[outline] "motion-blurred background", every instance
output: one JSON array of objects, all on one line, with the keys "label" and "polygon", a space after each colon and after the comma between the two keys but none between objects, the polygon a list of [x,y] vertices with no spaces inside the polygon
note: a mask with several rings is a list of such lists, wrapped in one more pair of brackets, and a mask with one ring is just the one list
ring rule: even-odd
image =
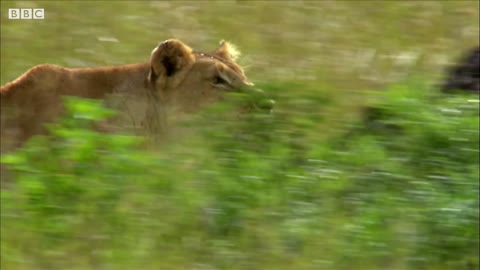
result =
[{"label": "motion-blurred background", "polygon": [[[74,129],[66,138],[62,122],[56,134],[71,143],[61,145],[56,138],[38,138],[7,161],[16,169],[16,182],[1,190],[1,269],[376,269],[380,270],[429,269],[478,269],[478,182],[479,172],[478,93],[441,94],[436,86],[444,80],[446,68],[479,43],[479,1],[57,1],[1,1],[1,85],[11,81],[34,65],[48,63],[71,67],[94,67],[147,61],[153,48],[165,39],[178,38],[197,50],[212,50],[222,38],[231,41],[242,51],[239,63],[246,68],[246,75],[278,103],[272,113],[254,112],[234,121],[211,111],[200,112],[194,123],[189,123],[190,136],[162,147],[161,151],[148,151],[135,145],[133,136],[97,134],[82,128]],[[8,20],[8,8],[45,8],[45,20]],[[98,107],[91,105],[93,118]],[[70,127],[74,118],[64,120]]]}]

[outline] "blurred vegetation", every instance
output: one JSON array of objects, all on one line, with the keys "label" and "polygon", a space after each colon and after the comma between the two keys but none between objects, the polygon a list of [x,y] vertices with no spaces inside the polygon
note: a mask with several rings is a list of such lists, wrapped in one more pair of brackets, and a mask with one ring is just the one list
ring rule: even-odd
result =
[{"label": "blurred vegetation", "polygon": [[[102,1],[2,1],[1,62],[2,85],[38,63],[50,63],[73,67],[89,67],[146,61],[152,49],[162,40],[175,37],[200,50],[212,50],[220,39],[231,40],[245,53],[240,60],[251,80],[277,102],[274,111],[256,110],[241,114],[229,113],[253,98],[247,94],[231,95],[229,100],[201,111],[191,119],[177,123],[186,134],[152,151],[148,141],[131,135],[97,133],[91,128],[94,123],[114,113],[95,100],[65,99],[69,112],[60,122],[50,126],[51,136],[37,136],[22,149],[1,159],[14,170],[15,182],[1,189],[1,269],[380,269],[479,269],[479,113],[478,94],[440,95],[432,84],[438,83],[448,62],[479,42],[479,3],[475,1],[312,1],[294,2],[242,1],[198,2]],[[8,20],[4,14],[12,7],[45,7],[45,21]]]},{"label": "blurred vegetation", "polygon": [[[96,133],[91,129],[92,123],[111,114],[99,102],[71,98],[66,100],[70,113],[60,122],[51,126],[51,136],[37,136],[22,149],[2,159],[15,169],[15,184],[2,191],[2,269],[65,269],[233,269],[476,269],[478,260],[479,120],[478,100],[470,96],[438,97],[413,84],[406,84],[372,95],[367,120],[348,120],[340,117],[343,134],[326,138],[318,135],[315,127],[324,121],[321,116],[310,113],[313,107],[331,102],[306,95],[298,95],[287,100],[296,106],[296,113],[256,110],[241,115],[225,113],[250,100],[247,94],[236,94],[230,101],[207,108],[183,124],[198,131],[180,143],[162,147],[162,151],[148,151],[141,147],[141,139],[133,136]],[[266,85],[262,88],[277,95],[295,90],[294,86]]]}]

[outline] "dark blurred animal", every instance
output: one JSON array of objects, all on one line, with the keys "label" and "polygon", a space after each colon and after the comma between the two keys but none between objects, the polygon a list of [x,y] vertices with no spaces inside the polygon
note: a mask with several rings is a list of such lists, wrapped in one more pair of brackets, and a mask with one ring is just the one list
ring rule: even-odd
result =
[{"label": "dark blurred animal", "polygon": [[451,92],[456,90],[473,91],[480,91],[480,47],[477,47],[470,50],[461,58],[459,62],[448,69],[447,74],[446,80],[441,87],[442,92]]}]

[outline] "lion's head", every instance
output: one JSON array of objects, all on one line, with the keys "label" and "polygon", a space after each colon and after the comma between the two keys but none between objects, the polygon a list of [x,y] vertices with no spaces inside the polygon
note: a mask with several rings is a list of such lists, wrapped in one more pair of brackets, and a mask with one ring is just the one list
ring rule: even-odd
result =
[{"label": "lion's head", "polygon": [[163,42],[154,49],[151,55],[148,82],[150,88],[159,98],[165,104],[174,105],[184,111],[190,111],[200,106],[220,99],[226,91],[236,91],[243,86],[249,85],[253,85],[245,75],[243,69],[234,61],[239,54],[235,47],[229,43],[224,41],[220,41],[220,46],[212,52],[198,52],[194,51],[188,46],[178,40],[171,39]]}]

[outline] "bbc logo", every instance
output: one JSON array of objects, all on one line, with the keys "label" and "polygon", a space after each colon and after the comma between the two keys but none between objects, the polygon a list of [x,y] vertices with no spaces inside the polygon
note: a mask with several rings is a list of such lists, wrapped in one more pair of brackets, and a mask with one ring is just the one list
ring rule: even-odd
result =
[{"label": "bbc logo", "polygon": [[24,8],[20,9],[9,9],[8,12],[8,19],[44,19],[44,14],[45,16],[44,10],[43,8],[27,9]]}]

